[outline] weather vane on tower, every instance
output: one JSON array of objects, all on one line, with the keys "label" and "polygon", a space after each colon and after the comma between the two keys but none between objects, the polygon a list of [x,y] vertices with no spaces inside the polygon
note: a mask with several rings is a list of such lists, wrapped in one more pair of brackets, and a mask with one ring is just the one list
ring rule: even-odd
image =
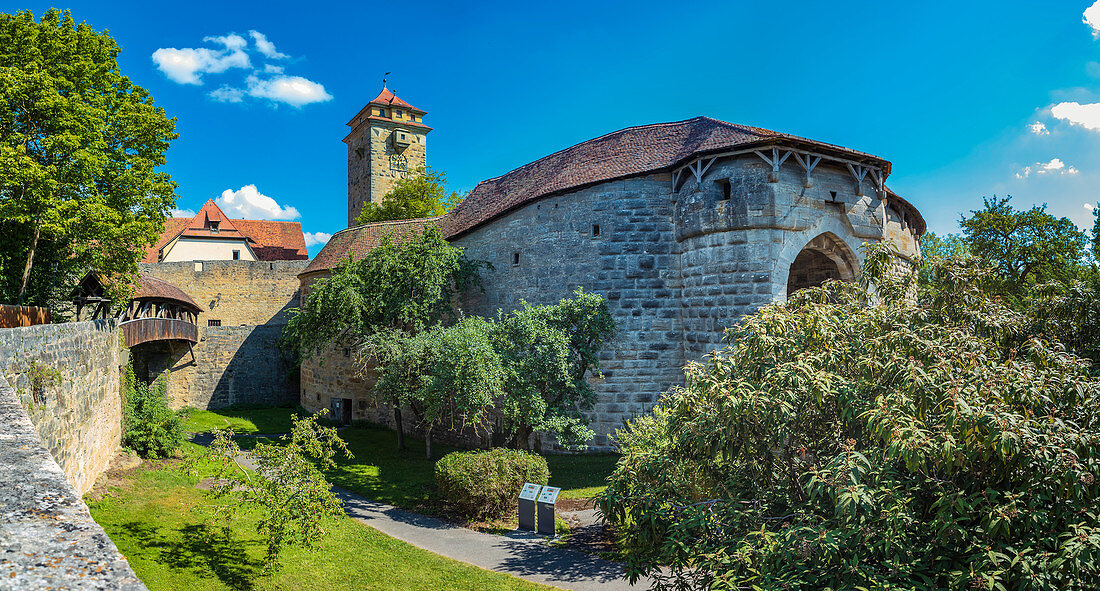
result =
[{"label": "weather vane on tower", "polygon": [[387,86],[387,79],[391,72],[386,72],[384,73],[383,82],[383,88],[385,89]]}]

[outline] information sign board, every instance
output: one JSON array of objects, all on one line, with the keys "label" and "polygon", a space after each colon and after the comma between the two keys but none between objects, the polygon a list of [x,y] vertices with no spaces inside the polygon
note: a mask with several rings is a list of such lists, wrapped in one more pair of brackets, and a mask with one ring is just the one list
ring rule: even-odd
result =
[{"label": "information sign board", "polygon": [[555,504],[561,489],[558,487],[545,486],[542,490],[537,499],[537,503]]},{"label": "information sign board", "polygon": [[542,485],[531,483],[525,483],[519,495],[519,499],[535,501],[543,487]]}]

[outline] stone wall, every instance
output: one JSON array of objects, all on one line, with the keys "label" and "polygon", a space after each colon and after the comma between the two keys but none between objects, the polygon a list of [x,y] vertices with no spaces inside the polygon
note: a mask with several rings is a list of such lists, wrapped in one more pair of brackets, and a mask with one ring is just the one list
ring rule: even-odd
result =
[{"label": "stone wall", "polygon": [[[142,264],[141,272],[177,285],[205,309],[198,316],[200,341],[189,350],[185,344],[149,343],[134,348],[135,371],[149,382],[165,370],[172,371],[167,394],[173,407],[220,408],[236,404],[278,404],[296,400],[298,396],[298,377],[293,364],[281,351],[278,340],[288,320],[288,310],[298,305],[299,274],[309,261],[204,261],[193,262]],[[221,326],[208,326],[211,320],[218,320]]]},{"label": "stone wall", "polygon": [[120,332],[114,319],[7,329],[0,329],[0,374],[13,389],[39,434],[42,444],[48,450],[78,493],[83,494],[91,488],[99,474],[106,469],[121,440],[121,371],[126,362],[126,351],[121,345]]},{"label": "stone wall", "polygon": [[604,378],[591,380],[599,399],[589,416],[596,435],[592,447],[603,448],[610,444],[608,436],[634,416],[648,411],[663,390],[682,381],[683,354],[679,296],[681,287],[679,246],[674,237],[670,174],[656,174],[611,182],[529,204],[453,241],[466,249],[467,257],[491,262],[494,268],[483,273],[484,293],[471,293],[460,306],[468,313],[494,317],[499,309],[510,312],[520,306],[521,299],[535,305],[556,303],[579,287],[605,296],[618,330],[601,357]]},{"label": "stone wall", "polygon": [[[0,589],[115,589],[123,591],[142,591],[147,588],[141,583],[109,537],[93,519],[70,480],[69,470],[63,470],[47,450],[25,410],[26,401],[0,376],[0,445],[0,508]],[[4,360],[11,340],[4,340]],[[117,367],[102,368],[114,373],[117,381]],[[58,343],[65,343],[72,335],[62,336]],[[88,337],[93,341],[99,341],[99,337]]]},{"label": "stone wall", "polygon": [[274,405],[297,402],[299,389],[298,375],[291,358],[282,351],[279,341],[284,325],[271,324],[211,327],[200,327],[201,341],[194,346],[194,359],[187,348],[178,344],[150,343],[139,345],[133,349],[136,374],[150,381],[167,370],[171,372],[168,391],[171,405],[175,408],[190,407],[202,409],[218,409],[240,404]]},{"label": "stone wall", "polygon": [[287,309],[297,306],[298,276],[309,261],[213,261],[140,264],[140,272],[173,284],[191,296],[203,309],[198,318],[200,326],[206,327],[209,320],[219,320],[222,326],[277,324],[285,324],[287,320]]}]

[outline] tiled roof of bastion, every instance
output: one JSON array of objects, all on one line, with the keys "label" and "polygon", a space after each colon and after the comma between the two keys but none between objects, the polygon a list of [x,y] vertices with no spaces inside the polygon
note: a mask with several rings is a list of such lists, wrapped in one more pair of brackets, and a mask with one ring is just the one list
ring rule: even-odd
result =
[{"label": "tiled roof of bastion", "polygon": [[[577,190],[595,184],[650,173],[672,170],[697,156],[775,144],[802,148],[880,167],[888,174],[891,166],[889,161],[870,154],[781,132],[731,123],[701,116],[682,121],[630,127],[595,138],[554,153],[497,177],[482,181],[451,211],[441,217],[403,221],[405,225],[436,223],[449,239],[462,235],[519,206],[553,194]],[[360,257],[384,234],[393,230],[392,221],[349,228],[336,234],[302,274],[331,268],[349,255]],[[917,226],[922,229],[924,224],[916,209],[887,188],[890,196],[910,208],[918,216]]]},{"label": "tiled roof of bastion", "polygon": [[438,221],[439,217],[423,218],[379,222],[347,228],[334,234],[318,254],[298,276],[334,268],[350,256],[357,260],[380,243],[381,239],[388,234],[392,234],[397,240],[411,232],[415,233],[420,231],[429,224]]}]

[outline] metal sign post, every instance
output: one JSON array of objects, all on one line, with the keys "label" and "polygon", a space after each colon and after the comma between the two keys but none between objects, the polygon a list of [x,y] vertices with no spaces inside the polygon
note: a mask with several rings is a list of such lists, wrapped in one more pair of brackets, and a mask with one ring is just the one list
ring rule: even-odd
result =
[{"label": "metal sign post", "polygon": [[538,533],[542,534],[551,535],[555,535],[555,507],[556,501],[561,489],[558,487],[545,486],[537,498]]},{"label": "metal sign post", "polygon": [[525,483],[519,495],[519,529],[534,531],[536,528],[536,500],[543,487],[542,485],[531,483]]}]

